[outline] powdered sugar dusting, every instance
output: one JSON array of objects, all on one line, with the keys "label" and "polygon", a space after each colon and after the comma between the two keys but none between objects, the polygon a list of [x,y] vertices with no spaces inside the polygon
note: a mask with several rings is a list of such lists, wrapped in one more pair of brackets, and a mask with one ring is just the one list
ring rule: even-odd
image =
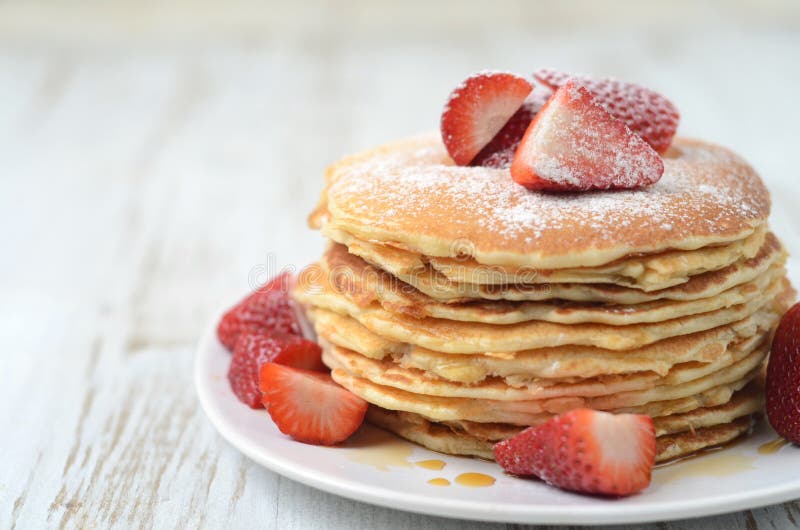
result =
[{"label": "powdered sugar dusting", "polygon": [[563,86],[571,81],[577,82],[594,94],[597,102],[618,119],[624,122],[659,152],[664,152],[668,147],[677,129],[680,116],[675,105],[659,93],[634,84],[612,79],[595,79],[589,76],[569,74],[552,69],[539,69],[534,75],[536,79],[553,89]]},{"label": "powdered sugar dusting", "polygon": [[569,165],[557,156],[555,156],[544,153],[536,161],[533,166],[537,175],[542,175],[546,176],[548,180],[566,186],[570,186],[580,188],[581,184],[580,178],[574,174]]},{"label": "powdered sugar dusting", "polygon": [[[571,80],[559,89],[551,99],[546,111],[541,112],[524,148],[530,151],[528,163],[536,178],[536,189],[590,189],[631,188],[656,182],[660,178],[663,168],[662,161],[655,151],[621,122],[609,115],[601,106],[597,105],[589,91]],[[523,175],[526,168],[522,166]]]},{"label": "powdered sugar dusting", "polygon": [[506,169],[452,166],[437,138],[431,137],[398,152],[380,155],[356,165],[344,167],[336,174],[328,191],[328,200],[333,222],[344,220],[391,233],[401,242],[404,234],[422,234],[442,240],[463,237],[492,242],[493,251],[536,252],[542,250],[560,251],[573,245],[602,247],[623,241],[631,245],[658,244],[660,238],[670,241],[742,231],[766,218],[769,211],[768,195],[759,178],[745,162],[725,149],[697,142],[676,140],[677,155],[665,157],[665,174],[656,184],[642,189],[561,194],[545,194],[530,191],[514,182]]}]

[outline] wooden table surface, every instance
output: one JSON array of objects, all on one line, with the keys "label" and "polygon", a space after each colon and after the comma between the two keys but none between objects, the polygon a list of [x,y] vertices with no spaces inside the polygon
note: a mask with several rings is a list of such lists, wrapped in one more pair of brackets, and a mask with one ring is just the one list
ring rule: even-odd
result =
[{"label": "wooden table surface", "polygon": [[[315,202],[324,166],[343,154],[435,126],[446,94],[467,73],[487,67],[527,71],[544,64],[638,80],[668,93],[683,112],[682,133],[714,139],[743,153],[763,175],[775,197],[773,220],[785,237],[800,237],[797,176],[800,68],[800,9],[797,2],[643,3],[535,3],[497,0],[486,6],[415,1],[410,3],[342,2],[270,3],[238,2],[0,2],[0,293],[0,425],[0,528],[84,527],[231,528],[512,528],[409,514],[342,499],[287,480],[252,463],[219,438],[198,407],[191,376],[194,346],[214,312],[248,290],[254,278],[287,265],[303,266],[320,252],[323,240],[305,227],[305,216]],[[653,525],[657,528],[788,528],[800,523],[800,502],[723,516]]]}]

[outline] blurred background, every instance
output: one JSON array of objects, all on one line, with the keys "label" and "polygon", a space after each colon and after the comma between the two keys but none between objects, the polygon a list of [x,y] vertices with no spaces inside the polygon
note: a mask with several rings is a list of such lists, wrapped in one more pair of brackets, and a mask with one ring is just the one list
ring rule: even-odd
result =
[{"label": "blurred background", "polygon": [[31,288],[61,302],[82,298],[99,284],[109,308],[129,303],[136,316],[134,333],[170,343],[192,340],[215,306],[248,288],[249,269],[269,259],[301,266],[316,255],[320,242],[305,227],[305,216],[317,199],[324,167],[344,154],[437,126],[442,106],[450,90],[469,73],[486,67],[528,73],[541,66],[619,77],[658,89],[674,101],[682,113],[680,133],[710,139],[738,150],[760,170],[776,195],[792,194],[800,107],[796,94],[800,79],[800,1],[541,2],[496,0],[491,2],[371,1],[270,2],[238,1],[0,2],[0,173],[6,188],[0,199],[0,233],[14,257],[3,261],[1,280],[25,302]]},{"label": "blurred background", "polygon": [[[800,117],[800,1],[638,1],[342,1],[5,1],[0,1],[0,301],[0,373],[9,375],[0,398],[0,422],[12,427],[6,447],[0,487],[0,520],[35,521],[42,508],[57,518],[109,521],[85,476],[96,471],[111,502],[122,502],[130,490],[151,499],[184,499],[209,468],[185,469],[170,459],[181,448],[194,457],[240,458],[219,440],[197,410],[190,375],[193,346],[215,313],[250,289],[255,272],[309,263],[321,250],[322,240],[304,224],[321,188],[324,167],[342,155],[437,126],[442,106],[450,90],[472,71],[489,68],[529,73],[541,66],[622,78],[657,89],[674,101],[683,115],[679,133],[717,141],[742,153],[761,173],[775,196],[773,223],[787,242],[800,241],[796,158]],[[160,428],[165,432],[140,440],[148,469],[128,468],[134,488],[115,482],[115,460],[127,456],[117,443]],[[168,481],[151,477],[163,465],[173,474]],[[147,406],[129,396],[149,396]]]}]

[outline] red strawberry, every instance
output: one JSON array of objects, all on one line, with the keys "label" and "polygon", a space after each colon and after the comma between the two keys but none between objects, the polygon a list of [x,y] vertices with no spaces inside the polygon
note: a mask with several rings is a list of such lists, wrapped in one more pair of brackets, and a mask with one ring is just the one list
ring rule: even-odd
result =
[{"label": "red strawberry", "polygon": [[262,397],[259,387],[259,368],[264,364],[272,362],[309,370],[327,370],[321,359],[321,349],[317,344],[295,335],[283,334],[242,333],[236,342],[228,373],[228,380],[235,395],[244,403],[253,408],[262,408]]},{"label": "red strawberry", "polygon": [[553,191],[576,191],[594,189],[626,189],[652,184],[659,180],[664,170],[663,161],[654,150],[622,122],[614,118],[594,101],[590,91],[571,80],[558,90],[540,111],[526,132],[516,152],[511,168],[511,174],[515,181],[531,189]]},{"label": "red strawberry", "polygon": [[469,165],[499,168],[508,168],[513,160],[514,154],[528,127],[537,113],[546,102],[551,94],[549,91],[534,91],[526,99],[523,104],[491,141],[480,152]]},{"label": "red strawberry", "polygon": [[566,73],[548,69],[541,69],[533,74],[537,80],[555,90],[566,84],[570,79],[574,79],[595,95],[596,101],[615,117],[625,122],[631,130],[640,136],[659,153],[663,154],[668,148],[676,132],[680,116],[675,105],[659,93],[633,84],[611,79],[595,79],[585,76],[576,76]]},{"label": "red strawberry", "polygon": [[245,332],[280,332],[301,335],[301,330],[294,310],[291,305],[288,292],[294,278],[289,272],[284,272],[259,289],[249,295],[226,313],[218,323],[217,334],[219,339],[229,350],[233,350],[239,334]]},{"label": "red strawberry", "polygon": [[511,73],[491,72],[482,72],[469,77],[451,93],[441,117],[441,132],[444,144],[454,161],[460,165],[468,165],[497,134],[521,106],[532,89],[531,83],[525,79]]},{"label": "red strawberry", "polygon": [[629,495],[642,490],[649,485],[655,457],[656,440],[653,422],[649,416],[628,414],[618,415],[586,409],[576,409],[556,417],[537,427],[531,427],[511,438],[494,445],[495,460],[509,473],[526,476],[533,475],[552,485],[568,490],[596,494],[619,496]]},{"label": "red strawberry", "polygon": [[774,337],[767,370],[766,387],[766,411],[769,422],[778,434],[793,443],[800,444],[800,302],[791,308],[782,318]]},{"label": "red strawberry", "polygon": [[367,402],[336,384],[328,374],[303,370],[272,363],[268,363],[262,366],[260,374],[260,387],[263,394],[263,403],[275,423],[282,432],[301,442],[322,445],[331,445],[343,441],[353,434],[362,423],[368,406]]}]

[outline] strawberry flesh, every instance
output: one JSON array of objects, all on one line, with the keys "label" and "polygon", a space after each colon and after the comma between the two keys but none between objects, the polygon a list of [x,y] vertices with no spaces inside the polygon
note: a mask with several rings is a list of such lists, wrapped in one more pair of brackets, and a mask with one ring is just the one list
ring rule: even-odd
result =
[{"label": "strawberry flesh", "polygon": [[510,167],[514,154],[531,122],[550,96],[550,92],[535,90],[527,97],[523,104],[491,141],[481,151],[472,161],[469,165],[504,169]]},{"label": "strawberry flesh", "polygon": [[293,277],[290,273],[286,272],[276,277],[264,286],[249,295],[224,314],[217,327],[217,335],[220,341],[228,350],[232,351],[240,334],[247,332],[271,332],[301,335],[301,329],[294,309],[291,304],[288,291],[293,281]]},{"label": "strawberry flesh", "polygon": [[299,369],[268,362],[261,367],[260,376],[260,387],[263,394],[263,404],[280,431],[301,442],[320,445],[331,445],[344,441],[352,435],[363,422],[368,405],[366,401],[336,384],[328,374]]},{"label": "strawberry flesh", "polygon": [[634,84],[611,79],[595,79],[587,76],[570,74],[550,69],[541,69],[534,73],[535,79],[554,90],[563,86],[571,80],[577,81],[594,95],[597,102],[616,118],[626,123],[630,129],[640,136],[659,153],[663,154],[668,149],[677,130],[680,116],[674,104],[657,92]]},{"label": "strawberry flesh", "polygon": [[468,78],[451,93],[441,117],[441,135],[446,148],[457,165],[468,165],[481,151],[503,128],[509,120],[520,108],[532,89],[532,84],[527,80],[514,74],[501,72],[481,72]]},{"label": "strawberry flesh", "polygon": [[782,318],[774,337],[767,370],[766,387],[766,411],[769,422],[778,434],[793,443],[800,444],[800,303],[793,306]]},{"label": "strawberry flesh", "polygon": [[593,189],[628,189],[653,184],[661,178],[664,170],[663,160],[654,150],[622,122],[616,119],[595,102],[591,93],[575,81],[570,81],[556,91],[538,113],[526,132],[517,150],[511,166],[511,174],[515,181],[531,189],[546,191],[583,191]]},{"label": "strawberry flesh", "polygon": [[524,476],[535,476],[548,483],[563,489],[584,493],[613,496],[631,495],[648,487],[655,458],[656,439],[652,419],[645,415],[618,415],[586,409],[576,409],[556,417],[539,426],[526,429],[513,437],[494,445],[495,460],[509,473]]},{"label": "strawberry flesh", "polygon": [[276,333],[272,334],[258,333],[243,333],[237,338],[228,372],[228,379],[232,390],[239,400],[252,408],[262,408],[262,395],[259,389],[259,369],[264,363],[273,362],[309,370],[327,370],[321,359],[321,349],[317,344],[295,335]]}]

